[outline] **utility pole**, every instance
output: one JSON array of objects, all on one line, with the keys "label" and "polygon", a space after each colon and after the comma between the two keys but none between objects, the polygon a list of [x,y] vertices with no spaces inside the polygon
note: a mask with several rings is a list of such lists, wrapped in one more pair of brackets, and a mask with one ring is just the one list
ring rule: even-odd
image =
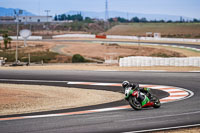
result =
[{"label": "utility pole", "polygon": [[40,0],[38,0],[38,13],[40,17]]},{"label": "utility pole", "polygon": [[16,49],[15,59],[16,57],[16,64],[18,61],[18,43],[19,29],[19,15],[23,13],[23,10],[17,10],[19,11],[14,10],[14,13],[17,19],[17,36]]},{"label": "utility pole", "polygon": [[45,10],[46,13],[47,11],[47,24],[48,22],[48,18],[50,10]]},{"label": "utility pole", "polygon": [[48,18],[50,10],[45,10],[45,11],[47,14],[47,21],[46,25],[47,35],[49,34],[49,29]]},{"label": "utility pole", "polygon": [[108,8],[108,0],[106,0],[105,5],[105,21],[108,21],[109,17]]},{"label": "utility pole", "polygon": [[129,22],[129,13],[127,11],[127,19]]},{"label": "utility pole", "polygon": [[109,17],[108,6],[108,0],[106,0],[105,3],[105,29],[106,31],[109,27],[109,19],[108,21]]}]

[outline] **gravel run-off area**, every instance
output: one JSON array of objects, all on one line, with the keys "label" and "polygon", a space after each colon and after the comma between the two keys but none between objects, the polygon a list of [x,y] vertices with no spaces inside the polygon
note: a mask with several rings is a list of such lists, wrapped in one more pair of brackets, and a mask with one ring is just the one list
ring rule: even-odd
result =
[{"label": "gravel run-off area", "polygon": [[58,87],[48,86],[34,85],[30,85],[8,84],[0,84],[0,115],[5,115],[18,114],[36,112],[47,111],[52,110],[65,109],[79,107],[94,105],[95,105],[112,102],[120,100],[124,99],[123,98],[123,94],[115,92],[106,91],[98,90],[80,89],[76,88]]}]

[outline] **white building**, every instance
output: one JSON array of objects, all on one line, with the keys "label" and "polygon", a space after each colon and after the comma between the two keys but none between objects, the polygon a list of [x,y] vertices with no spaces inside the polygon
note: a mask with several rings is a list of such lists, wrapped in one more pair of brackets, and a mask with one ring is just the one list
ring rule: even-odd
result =
[{"label": "white building", "polygon": [[[48,16],[19,16],[19,22],[52,22],[53,21],[53,17],[51,16],[46,17]],[[17,19],[15,19],[15,22],[17,22]]]}]

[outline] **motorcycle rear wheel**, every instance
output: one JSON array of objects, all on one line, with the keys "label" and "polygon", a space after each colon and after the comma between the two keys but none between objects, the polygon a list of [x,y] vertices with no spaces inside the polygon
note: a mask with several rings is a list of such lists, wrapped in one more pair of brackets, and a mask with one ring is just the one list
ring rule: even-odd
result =
[{"label": "motorcycle rear wheel", "polygon": [[137,97],[130,96],[128,99],[128,101],[132,108],[136,110],[141,110],[142,109],[142,105],[140,103],[136,98]]}]

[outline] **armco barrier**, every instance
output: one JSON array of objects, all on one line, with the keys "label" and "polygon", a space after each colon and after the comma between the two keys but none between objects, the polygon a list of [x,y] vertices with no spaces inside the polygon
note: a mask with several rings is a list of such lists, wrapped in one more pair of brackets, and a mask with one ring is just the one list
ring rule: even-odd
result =
[{"label": "armco barrier", "polygon": [[128,57],[120,58],[119,63],[120,66],[123,67],[130,67],[134,66],[138,67],[143,66],[191,66],[200,67],[200,57],[195,57],[179,58],[174,58],[176,57],[170,58],[153,57],[151,57],[134,56],[130,57]]},{"label": "armco barrier", "polygon": [[[149,40],[154,41],[165,41],[180,42],[200,42],[200,39],[192,39],[176,38],[162,38],[146,37],[142,37],[138,38],[137,36],[128,36],[112,35],[107,35],[106,38],[109,39],[123,39],[136,40],[141,39],[139,40],[144,40],[145,42],[145,40],[149,41],[147,40],[151,41]],[[97,36],[90,34],[66,34],[62,35],[59,35],[53,36],[53,38],[57,38],[70,37],[88,38],[94,38]]]},{"label": "armco barrier", "polygon": [[55,38],[62,38],[67,37],[65,38],[69,37],[67,38],[71,37],[74,38],[72,37],[85,38],[95,38],[96,36],[95,35],[87,34],[65,34],[63,35],[57,35],[52,37]]},{"label": "armco barrier", "polygon": [[124,39],[139,40],[137,39],[148,41],[148,40],[151,41],[165,41],[180,42],[200,42],[200,39],[191,39],[177,38],[161,38],[147,37],[142,37],[138,38],[137,36],[126,36],[112,35],[107,35],[107,38],[110,39]]},{"label": "armco barrier", "polygon": [[105,39],[108,37],[105,35],[96,35],[96,38]]},{"label": "armco barrier", "polygon": [[[42,36],[32,36],[28,37],[27,41],[28,40],[42,40]],[[11,36],[9,37],[13,40],[17,40],[17,37],[15,36]],[[20,36],[19,35],[18,40],[25,40]],[[0,40],[3,40],[3,37],[0,36]]]}]

